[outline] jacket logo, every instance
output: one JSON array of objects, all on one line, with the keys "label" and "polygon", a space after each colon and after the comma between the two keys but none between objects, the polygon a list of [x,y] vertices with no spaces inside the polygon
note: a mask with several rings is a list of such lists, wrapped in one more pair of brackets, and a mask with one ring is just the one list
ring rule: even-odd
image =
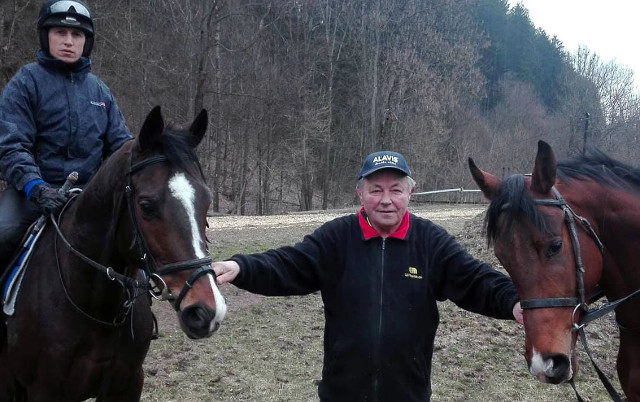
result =
[{"label": "jacket logo", "polygon": [[105,102],[90,101],[91,104],[95,106],[103,107],[107,107],[106,106]]},{"label": "jacket logo", "polygon": [[403,275],[406,277],[414,279],[421,279],[423,278],[421,274],[420,276],[418,273],[418,269],[414,267],[409,267],[407,272]]}]

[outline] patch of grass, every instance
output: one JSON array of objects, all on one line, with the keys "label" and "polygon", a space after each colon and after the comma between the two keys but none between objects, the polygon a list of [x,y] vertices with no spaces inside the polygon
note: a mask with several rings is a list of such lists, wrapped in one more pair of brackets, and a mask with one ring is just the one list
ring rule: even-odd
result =
[{"label": "patch of grass", "polygon": [[243,245],[243,246],[224,248],[226,249],[220,249],[210,250],[210,253],[214,261],[220,261],[229,258],[234,255],[239,254],[249,254],[258,253],[266,250],[265,246],[257,245]]}]

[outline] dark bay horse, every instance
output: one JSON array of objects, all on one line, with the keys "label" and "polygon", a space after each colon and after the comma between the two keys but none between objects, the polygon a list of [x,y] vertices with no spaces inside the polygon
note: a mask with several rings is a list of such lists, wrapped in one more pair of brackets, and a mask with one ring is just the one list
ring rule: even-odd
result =
[{"label": "dark bay horse", "polygon": [[544,382],[557,383],[571,381],[577,370],[577,361],[574,353],[577,334],[584,335],[583,325],[592,311],[586,307],[597,286],[610,301],[625,300],[615,308],[615,316],[620,328],[620,344],[617,359],[617,369],[620,382],[629,401],[640,401],[640,296],[635,296],[640,288],[640,170],[613,160],[597,150],[576,158],[557,162],[550,146],[540,140],[533,173],[529,176],[515,175],[502,181],[497,177],[479,169],[470,157],[469,165],[473,178],[487,198],[491,200],[485,222],[489,241],[493,242],[496,255],[516,285],[524,312],[526,358],[530,372]]},{"label": "dark bay horse", "polygon": [[143,382],[142,364],[150,345],[153,327],[148,290],[154,291],[172,303],[184,333],[191,338],[208,337],[218,328],[226,312],[225,302],[216,286],[205,238],[206,215],[211,198],[194,150],[203,137],[207,126],[207,115],[204,109],[186,130],[165,126],[160,109],[156,106],[147,117],[139,135],[107,159],[80,195],[70,203],[57,220],[47,224],[32,254],[21,283],[14,314],[5,316],[1,333],[0,400],[77,401],[93,397],[103,401],[136,401],[140,399]]}]

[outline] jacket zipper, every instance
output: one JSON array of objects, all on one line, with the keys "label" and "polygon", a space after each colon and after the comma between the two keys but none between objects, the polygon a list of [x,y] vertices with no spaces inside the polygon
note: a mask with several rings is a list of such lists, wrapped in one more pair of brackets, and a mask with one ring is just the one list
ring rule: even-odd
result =
[{"label": "jacket zipper", "polygon": [[75,152],[72,153],[72,148],[76,141],[78,126],[78,117],[75,105],[73,102],[76,88],[75,87],[75,82],[76,74],[72,72],[69,72],[69,81],[70,85],[65,85],[67,95],[67,99],[69,114],[69,126],[70,130],[67,145],[67,156],[71,159],[75,157]]},{"label": "jacket zipper", "polygon": [[385,254],[386,238],[382,239],[381,255],[380,278],[379,310],[377,342],[375,354],[376,358],[375,364],[374,391],[372,398],[373,401],[377,401],[378,399],[379,375],[381,367],[380,359],[382,330],[383,312],[383,300],[384,276]]}]

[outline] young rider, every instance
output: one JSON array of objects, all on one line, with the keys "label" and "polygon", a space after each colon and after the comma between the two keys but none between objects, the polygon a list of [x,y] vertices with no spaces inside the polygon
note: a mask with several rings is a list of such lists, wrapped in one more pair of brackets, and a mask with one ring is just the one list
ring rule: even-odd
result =
[{"label": "young rider", "polygon": [[91,73],[90,55],[94,44],[95,29],[91,14],[86,4],[79,0],[49,0],[41,7],[37,25],[40,44],[36,62],[23,66],[6,86],[0,99],[0,174],[8,184],[7,189],[0,194],[0,270],[5,267],[29,225],[43,213],[57,213],[67,199],[56,190],[73,170],[79,173],[78,184],[86,183],[94,174],[104,159],[132,137],[125,124],[123,116],[110,90],[98,77]]}]

